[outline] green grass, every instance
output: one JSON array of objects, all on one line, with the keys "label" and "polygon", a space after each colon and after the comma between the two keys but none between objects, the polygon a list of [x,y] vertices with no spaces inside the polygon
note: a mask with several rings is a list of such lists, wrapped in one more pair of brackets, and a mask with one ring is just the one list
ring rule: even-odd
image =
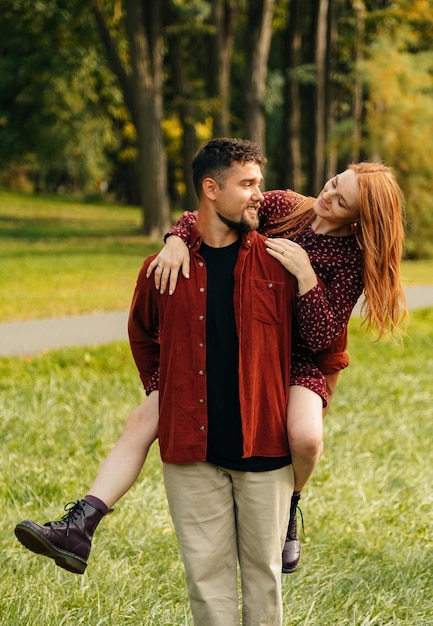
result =
[{"label": "green grass", "polygon": [[[165,498],[157,446],[152,448],[149,460],[136,485],[99,526],[86,575],[80,577],[63,571],[49,560],[26,551],[13,536],[14,524],[27,517],[43,522],[61,517],[63,504],[82,496],[117,437],[126,415],[143,397],[127,344],[120,342],[97,348],[59,350],[29,358],[0,358],[1,454],[0,585],[0,624],[41,626],[85,624],[119,626],[124,624],[154,626],[190,624],[183,572]],[[433,623],[433,560],[431,468],[430,461],[433,432],[433,395],[430,376],[433,369],[433,308],[414,312],[404,347],[383,342],[371,343],[353,320],[350,331],[351,366],[342,374],[333,406],[325,420],[325,453],[302,500],[305,525],[303,562],[295,574],[283,577],[286,624],[304,626],[351,626],[390,625],[425,626]]]},{"label": "green grass", "polygon": [[[151,241],[140,233],[141,213],[139,208],[123,207],[107,204],[85,204],[58,197],[38,196],[0,192],[0,283],[3,287],[0,302],[0,321],[8,321],[61,316],[84,313],[128,309],[137,274],[144,258],[161,247],[162,241]],[[433,260],[407,262],[403,263],[403,278],[406,285],[433,283]]]},{"label": "green grass", "polygon": [[29,196],[0,192],[0,282],[2,286],[2,297],[0,301],[0,321],[5,321],[51,317],[60,317],[65,315],[127,309],[129,305],[138,272],[145,257],[161,247],[162,241],[151,241],[140,233],[141,214],[140,209],[106,204],[83,204],[55,197]]},{"label": "green grass", "polygon": [[[128,412],[144,398],[127,343],[119,342],[100,347],[59,350],[24,358],[0,358],[0,491],[2,510],[0,521],[0,626],[77,626],[164,626],[191,624],[181,562],[165,498],[157,445],[153,447],[140,479],[99,527],[85,576],[70,575],[49,560],[26,551],[13,536],[14,525],[26,517],[42,522],[62,516],[63,505],[84,495],[103,460],[117,438]],[[303,559],[299,571],[283,578],[285,626],[433,626],[433,568],[431,445],[433,438],[433,308],[412,312],[404,347],[384,342],[372,343],[353,319],[350,326],[350,367],[342,373],[333,405],[325,420],[325,453],[302,498],[305,527]],[[138,269],[152,244],[138,233],[139,209],[77,204],[62,200],[0,194],[2,297],[0,301],[0,320],[127,308]],[[413,285],[424,281],[430,264],[405,264],[404,273]],[[117,284],[106,287],[120,265]]]}]

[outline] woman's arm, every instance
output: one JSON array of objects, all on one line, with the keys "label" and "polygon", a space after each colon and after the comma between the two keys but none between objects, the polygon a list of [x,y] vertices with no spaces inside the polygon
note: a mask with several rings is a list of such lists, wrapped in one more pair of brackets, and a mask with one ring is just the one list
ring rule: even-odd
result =
[{"label": "woman's arm", "polygon": [[[189,264],[190,258],[187,248],[181,244],[180,239],[188,246],[193,225],[197,222],[198,213],[186,211],[164,237],[166,244],[155,259],[149,266],[147,275],[148,279],[154,272],[154,280],[156,288],[163,294],[168,285],[170,296],[175,290],[180,269],[182,267],[182,273],[187,279],[189,275]],[[304,197],[292,191],[275,190],[263,193],[264,199],[259,210],[259,223],[258,232],[266,235],[283,218],[289,216],[296,204]]]},{"label": "woman's arm", "polygon": [[154,278],[155,286],[162,295],[165,291],[168,283],[169,295],[173,294],[175,290],[180,269],[182,267],[182,273],[185,278],[189,278],[190,264],[190,257],[187,245],[189,244],[191,233],[193,226],[197,220],[198,212],[184,212],[177,222],[168,232],[164,237],[165,245],[149,266],[146,275],[148,279],[154,271]]},{"label": "woman's arm", "polygon": [[362,269],[357,261],[350,262],[350,258],[345,259],[345,263],[333,268],[332,277],[326,285],[317,276],[312,266],[307,253],[301,246],[287,239],[274,239],[266,241],[268,253],[275,258],[290,272],[298,279],[298,292],[296,305],[297,313],[297,320],[300,334],[307,346],[316,351],[328,348],[341,334],[346,328],[352,311],[362,291],[363,286],[361,273]]},{"label": "woman's arm", "polygon": [[267,252],[276,259],[292,274],[296,277],[298,285],[298,291],[300,295],[307,293],[319,283],[315,272],[312,266],[307,252],[298,244],[288,239],[276,238],[266,240]]}]

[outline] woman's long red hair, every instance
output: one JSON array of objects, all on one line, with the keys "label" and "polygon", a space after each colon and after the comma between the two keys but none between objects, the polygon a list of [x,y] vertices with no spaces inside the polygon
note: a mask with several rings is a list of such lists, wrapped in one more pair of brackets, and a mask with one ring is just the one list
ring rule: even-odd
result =
[{"label": "woman's long red hair", "polygon": [[[359,219],[353,226],[353,232],[364,255],[363,277],[365,298],[361,310],[362,318],[367,327],[376,330],[379,338],[383,336],[393,337],[398,331],[400,324],[407,313],[406,301],[401,282],[401,261],[404,249],[403,197],[393,170],[381,163],[369,162],[362,162],[347,166],[357,174],[359,189]],[[314,198],[308,197],[302,199],[292,213],[278,224],[272,235],[288,231],[291,238],[314,221],[315,215],[313,210]]]}]

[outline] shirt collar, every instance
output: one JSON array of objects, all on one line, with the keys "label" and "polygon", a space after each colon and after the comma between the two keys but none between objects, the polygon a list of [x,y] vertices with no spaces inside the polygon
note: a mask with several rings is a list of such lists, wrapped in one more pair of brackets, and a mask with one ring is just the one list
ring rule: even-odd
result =
[{"label": "shirt collar", "polygon": [[[203,242],[202,236],[196,224],[194,224],[192,229],[190,241],[190,248],[193,250],[198,250]],[[259,235],[258,235],[257,231],[250,231],[252,232],[242,235],[242,245],[247,248],[251,247],[257,239]]]}]

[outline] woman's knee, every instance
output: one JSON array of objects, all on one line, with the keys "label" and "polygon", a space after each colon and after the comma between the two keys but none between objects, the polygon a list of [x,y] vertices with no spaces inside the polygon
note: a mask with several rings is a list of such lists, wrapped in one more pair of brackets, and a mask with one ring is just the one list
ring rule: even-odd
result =
[{"label": "woman's knee", "polygon": [[146,436],[156,438],[157,434],[158,418],[158,414],[151,405],[150,407],[146,402],[135,408],[128,416],[123,431],[124,434],[135,435],[145,434]]},{"label": "woman's knee", "polygon": [[320,430],[314,431],[297,427],[289,428],[288,433],[289,442],[292,453],[305,457],[315,457],[322,454],[323,450],[323,438]]}]

